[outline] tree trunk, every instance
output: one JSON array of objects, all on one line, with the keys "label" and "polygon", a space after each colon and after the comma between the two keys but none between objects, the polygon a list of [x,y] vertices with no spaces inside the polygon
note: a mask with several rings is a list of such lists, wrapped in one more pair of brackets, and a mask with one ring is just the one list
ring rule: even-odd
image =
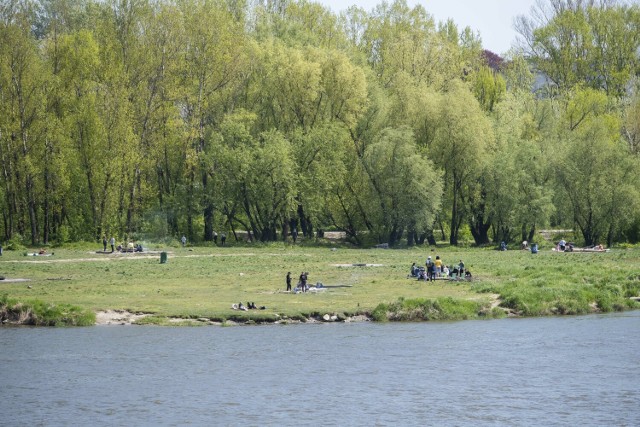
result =
[{"label": "tree trunk", "polygon": [[31,243],[34,247],[38,242],[38,228],[36,212],[36,208],[35,197],[33,193],[33,188],[34,184],[30,175],[27,179],[28,211],[29,215],[31,238]]},{"label": "tree trunk", "polygon": [[434,235],[433,230],[427,230],[426,235],[426,239],[427,241],[430,246],[435,246],[437,243]]},{"label": "tree trunk", "polygon": [[408,231],[407,236],[407,246],[410,247],[414,246],[417,239],[417,236],[415,230],[411,230],[413,231]]},{"label": "tree trunk", "polygon": [[451,227],[450,232],[449,243],[454,246],[458,244],[458,236],[459,224],[458,217],[459,213],[458,202],[459,184],[455,173],[454,172],[453,181],[453,197],[451,215]]}]

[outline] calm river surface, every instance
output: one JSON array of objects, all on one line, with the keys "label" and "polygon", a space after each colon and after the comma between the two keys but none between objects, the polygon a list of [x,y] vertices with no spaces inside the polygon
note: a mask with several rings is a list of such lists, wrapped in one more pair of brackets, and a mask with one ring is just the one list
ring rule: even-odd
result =
[{"label": "calm river surface", "polygon": [[30,328],[0,328],[0,426],[78,426],[89,425],[138,426],[192,425],[201,426],[297,426],[494,425],[640,426],[640,311],[615,314],[575,317],[489,320],[445,323],[277,325],[242,327],[186,327],[106,326],[60,329]]}]

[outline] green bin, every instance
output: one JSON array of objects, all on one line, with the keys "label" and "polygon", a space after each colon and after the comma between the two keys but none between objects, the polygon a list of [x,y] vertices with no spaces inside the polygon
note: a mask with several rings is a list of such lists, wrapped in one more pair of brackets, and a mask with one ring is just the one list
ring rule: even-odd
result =
[{"label": "green bin", "polygon": [[160,257],[160,263],[162,264],[167,263],[167,253],[165,252],[161,252]]}]

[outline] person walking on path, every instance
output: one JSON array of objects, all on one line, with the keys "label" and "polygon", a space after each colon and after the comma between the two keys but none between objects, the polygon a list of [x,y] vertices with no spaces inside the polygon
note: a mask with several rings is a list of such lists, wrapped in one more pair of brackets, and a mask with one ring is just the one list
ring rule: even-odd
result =
[{"label": "person walking on path", "polygon": [[115,250],[115,237],[111,237],[110,242],[111,250],[112,254]]},{"label": "person walking on path", "polygon": [[286,283],[287,287],[286,289],[287,291],[291,291],[292,290],[291,279],[291,272],[288,272],[286,276]]},{"label": "person walking on path", "polygon": [[187,239],[186,240],[186,236],[183,235],[181,239],[182,245],[184,247],[185,247]]}]

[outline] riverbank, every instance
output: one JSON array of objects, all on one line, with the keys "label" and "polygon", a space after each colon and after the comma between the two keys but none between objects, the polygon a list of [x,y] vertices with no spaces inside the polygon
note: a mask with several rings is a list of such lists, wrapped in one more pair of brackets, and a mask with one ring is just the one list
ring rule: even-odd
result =
[{"label": "riverbank", "polygon": [[[541,245],[539,253],[441,246],[403,249],[351,249],[339,247],[311,247],[280,244],[233,247],[151,248],[157,252],[169,252],[167,263],[160,263],[160,255],[146,254],[135,256],[103,254],[88,257],[89,249],[56,249],[54,257],[27,257],[8,250],[0,259],[0,275],[8,279],[0,282],[0,293],[17,305],[34,304],[51,314],[61,306],[62,324],[84,324],[69,316],[69,306],[94,318],[89,324],[221,324],[304,323],[314,321],[340,321],[366,318],[377,321],[416,321],[582,314],[626,310],[640,308],[634,297],[640,297],[640,249],[613,249],[607,253],[557,253]],[[472,280],[441,280],[426,282],[407,277],[412,262],[422,265],[427,256],[440,256],[447,265],[457,265],[462,259],[472,275]],[[290,270],[294,287],[301,272],[309,272],[309,284],[315,285],[315,292],[299,293],[285,292],[285,277]],[[232,306],[253,303],[264,310],[234,310]],[[50,320],[46,324],[58,324]]]},{"label": "riverbank", "polygon": [[[153,324],[181,326],[185,325],[190,326],[206,325],[221,326],[254,325],[258,323],[250,319],[243,321],[235,321],[231,320],[219,321],[203,318],[194,319],[188,318],[157,318],[153,314],[133,313],[125,311],[108,310],[96,313],[96,326],[107,326],[111,325],[128,326],[138,324],[150,324],[143,319],[154,318]],[[352,316],[344,316],[332,315],[328,313],[322,316],[310,317],[303,320],[299,319],[282,318],[276,319],[272,322],[260,322],[262,323],[283,324],[322,323],[341,322],[345,323],[374,321],[372,317],[364,314]]]}]

